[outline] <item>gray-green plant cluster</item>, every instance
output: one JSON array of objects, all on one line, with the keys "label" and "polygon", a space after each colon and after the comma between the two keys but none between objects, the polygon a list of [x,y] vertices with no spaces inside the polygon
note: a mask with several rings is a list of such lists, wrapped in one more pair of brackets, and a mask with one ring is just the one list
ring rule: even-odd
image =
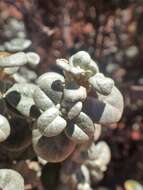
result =
[{"label": "gray-green plant cluster", "polygon": [[[97,182],[103,177],[103,173],[106,169],[111,157],[108,145],[104,142],[96,142],[100,136],[101,130],[101,124],[108,124],[117,122],[121,117],[123,110],[123,98],[120,92],[116,87],[114,81],[100,72],[96,63],[87,52],[83,51],[78,52],[69,58],[69,60],[63,59],[57,59],[55,64],[63,70],[63,75],[55,72],[47,72],[38,77],[31,69],[38,65],[40,61],[39,55],[33,52],[23,52],[32,44],[29,40],[22,38],[16,38],[8,42],[4,43],[4,48],[6,52],[1,53],[0,60],[0,66],[2,81],[4,83],[10,80],[11,84],[4,91],[0,93],[0,106],[2,111],[0,113],[0,142],[5,143],[11,134],[12,129],[11,121],[23,123],[24,127],[27,126],[32,133],[31,139],[35,153],[39,159],[49,162],[63,162],[61,172],[61,185],[60,189],[69,189],[88,190],[92,189],[90,185],[91,181]],[[7,179],[13,180],[18,174],[9,170],[2,169],[0,172],[0,187],[4,187]],[[18,145],[13,146],[9,143],[3,144],[7,150],[17,152],[23,150],[30,145],[29,138],[25,135],[25,141]],[[20,190],[24,189],[22,180],[18,175],[19,181],[19,186],[6,186],[5,190]],[[83,180],[81,176],[84,176]]]}]

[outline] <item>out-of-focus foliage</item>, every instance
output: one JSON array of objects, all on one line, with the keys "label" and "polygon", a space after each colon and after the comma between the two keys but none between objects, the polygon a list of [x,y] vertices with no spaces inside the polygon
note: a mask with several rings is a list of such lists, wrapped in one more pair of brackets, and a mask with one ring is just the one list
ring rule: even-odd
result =
[{"label": "out-of-focus foliage", "polygon": [[127,180],[124,184],[125,189],[128,190],[142,190],[143,188],[143,186],[138,182],[134,180]]}]

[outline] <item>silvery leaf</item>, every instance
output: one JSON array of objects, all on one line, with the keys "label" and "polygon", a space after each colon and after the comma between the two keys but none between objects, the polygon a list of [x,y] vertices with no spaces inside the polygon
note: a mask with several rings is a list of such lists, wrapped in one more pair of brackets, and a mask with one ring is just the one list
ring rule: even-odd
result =
[{"label": "silvery leaf", "polygon": [[9,169],[0,169],[0,187],[5,190],[24,190],[24,181],[21,175],[17,172],[13,170]]},{"label": "silvery leaf", "polygon": [[98,99],[107,103],[108,103],[119,110],[119,113],[120,111],[122,115],[124,104],[124,102],[123,97],[121,93],[117,88],[117,87],[114,86],[112,89],[111,93],[110,94],[105,96],[105,95],[98,94],[100,95],[98,95]]},{"label": "silvery leaf", "polygon": [[10,75],[12,75],[18,71],[19,69],[19,67],[12,67],[10,68],[6,68],[5,67],[4,72]]},{"label": "silvery leaf", "polygon": [[[14,91],[6,95],[6,99],[7,103],[17,110],[23,115],[29,117],[30,115],[31,117],[33,113],[34,114],[39,115],[40,113],[39,111],[35,106],[33,99],[29,97],[21,95],[18,92]],[[32,112],[37,112],[37,114],[35,113]]]},{"label": "silvery leaf", "polygon": [[39,138],[38,139],[37,135],[35,139],[33,135],[33,143],[34,149],[38,156],[39,156],[45,160],[47,160],[49,162],[53,162],[53,163],[57,162],[61,162],[63,161],[74,151],[75,147],[75,143],[68,138],[66,136],[64,133],[62,133],[57,136],[48,138],[48,137],[43,136]]},{"label": "silvery leaf", "polygon": [[0,142],[2,142],[7,139],[7,138],[10,134],[11,129],[10,131],[10,125],[8,121],[4,116],[0,115]]},{"label": "silvery leaf", "polygon": [[88,117],[85,113],[81,112],[77,118],[75,120],[76,123],[81,129],[82,130],[89,136],[92,137],[94,136],[94,132],[95,130],[94,125],[92,121],[89,116]]},{"label": "silvery leaf", "polygon": [[102,126],[100,124],[96,124],[95,122],[94,127],[95,125],[94,137],[94,141],[97,141],[99,138],[101,134],[102,130]]},{"label": "silvery leaf", "polygon": [[33,52],[28,52],[27,54],[26,52],[27,60],[28,66],[29,64],[32,68],[37,66],[39,64],[40,60],[40,59],[39,55]]},{"label": "silvery leaf", "polygon": [[114,81],[111,79],[106,77],[105,78],[103,74],[99,73],[97,73],[97,74],[89,78],[89,82],[92,87],[96,90],[98,91],[96,92],[102,93],[100,94],[106,95],[110,94],[112,89],[114,85]]},{"label": "silvery leaf", "polygon": [[74,66],[76,66],[74,67],[79,66],[83,69],[84,69],[88,68],[88,64],[89,65],[91,60],[90,56],[87,52],[83,51],[80,51],[78,52],[72,56],[71,57],[69,61],[70,65]]},{"label": "silvery leaf", "polygon": [[37,75],[36,72],[35,72],[32,70],[24,66],[25,67],[21,67],[19,70],[19,73],[18,74],[26,79],[28,82],[33,81],[37,79]]},{"label": "silvery leaf", "polygon": [[57,66],[58,66],[65,71],[70,72],[71,66],[69,65],[67,60],[65,59],[57,59],[56,62]]},{"label": "silvery leaf", "polygon": [[68,65],[68,61],[64,59],[57,59],[56,62],[57,66],[58,66],[65,71],[72,74],[72,75],[77,76],[82,74],[86,72],[85,71],[79,67],[75,67],[69,64]]},{"label": "silvery leaf", "polygon": [[104,141],[99,141],[101,142],[98,142],[95,146],[93,150],[94,150],[95,159],[94,157],[93,162],[90,160],[88,161],[87,159],[86,164],[91,165],[91,167],[96,167],[98,166],[103,172],[104,170],[106,165],[110,162],[111,158],[111,152],[108,146]]},{"label": "silvery leaf", "polygon": [[58,135],[65,129],[67,124],[66,119],[65,121],[62,117],[58,116],[50,123],[47,123],[47,125],[45,129],[42,129],[42,131],[40,130],[44,136],[51,137]]},{"label": "silvery leaf", "polygon": [[56,107],[52,107],[50,108],[41,114],[37,121],[37,124],[40,130],[42,131],[47,125],[48,124],[49,124],[58,116],[60,112],[59,111]]},{"label": "silvery leaf", "polygon": [[73,119],[79,115],[82,109],[82,102],[79,102],[75,103],[75,104],[71,106],[70,110],[68,112],[68,119],[71,119],[69,120]]},{"label": "silvery leaf", "polygon": [[53,72],[48,72],[50,73],[46,73],[40,76],[37,81],[38,86],[43,90],[46,94],[55,104],[59,103],[62,97],[63,91],[63,84],[65,81],[64,77],[61,75],[57,73]]},{"label": "silvery leaf", "polygon": [[87,89],[82,86],[80,86],[73,82],[72,82],[70,83],[64,88],[64,93],[63,91],[64,95],[64,101],[72,102],[81,101],[85,100],[87,95],[86,90]]},{"label": "silvery leaf", "polygon": [[80,68],[81,67],[71,67],[70,72],[72,74],[75,76],[85,75],[83,74],[85,74],[85,70]]},{"label": "silvery leaf", "polygon": [[3,57],[0,58],[0,68],[13,67],[17,67],[25,65],[27,62],[27,58],[25,53],[21,52],[17,53]]},{"label": "silvery leaf", "polygon": [[15,39],[10,40],[12,41],[6,42],[4,44],[5,49],[11,52],[23,51],[24,50],[28,48],[29,46],[30,48],[31,42],[32,41],[22,38],[13,38]]},{"label": "silvery leaf", "polygon": [[21,84],[28,82],[28,80],[22,76],[22,75],[18,73],[14,73],[12,76],[17,83],[23,83]]},{"label": "silvery leaf", "polygon": [[102,124],[113,123],[117,122],[120,118],[122,113],[123,112],[121,112],[115,107],[110,104],[108,104],[108,102],[101,101],[93,97],[87,97],[87,98],[83,105],[83,112],[85,112],[92,120],[94,122]]},{"label": "silvery leaf", "polygon": [[43,91],[38,87],[37,87],[34,92],[33,98],[36,105],[37,107],[38,105],[38,108],[44,111],[45,111],[51,107],[55,106],[54,105],[54,104],[50,98],[48,98],[48,96],[43,92],[45,91]]},{"label": "silvery leaf", "polygon": [[6,95],[11,92],[15,91],[21,94],[22,95],[27,96],[32,98],[33,96],[34,91],[37,87],[37,86],[31,83],[27,83],[29,84],[25,83],[21,84],[17,83],[15,83],[12,87],[7,90]]},{"label": "silvery leaf", "polygon": [[89,66],[90,70],[94,73],[99,73],[99,69],[97,63],[91,59]]},{"label": "silvery leaf", "polygon": [[88,135],[77,125],[71,122],[68,122],[68,124],[65,130],[66,135],[72,140],[77,143],[82,143],[88,141],[89,139]]}]

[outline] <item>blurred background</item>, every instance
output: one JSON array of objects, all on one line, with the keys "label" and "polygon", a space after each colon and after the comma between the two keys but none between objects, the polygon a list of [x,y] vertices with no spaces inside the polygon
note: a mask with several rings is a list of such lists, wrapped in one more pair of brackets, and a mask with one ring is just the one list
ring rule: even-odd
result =
[{"label": "blurred background", "polygon": [[[112,154],[112,159],[110,163],[103,179],[98,186],[103,186],[109,189],[114,189],[123,190],[125,181],[129,179],[134,179],[143,185],[143,0],[90,0],[86,1],[80,0],[8,0],[0,0],[0,47],[6,41],[18,36],[25,36],[32,41],[32,45],[31,50],[37,52],[41,57],[41,62],[36,70],[37,74],[53,70],[59,71],[55,64],[55,59],[64,57],[67,58],[76,52],[80,50],[88,51],[92,58],[97,61],[100,69],[105,75],[113,78],[118,87],[124,95],[125,107],[123,116],[119,123],[109,126],[104,126],[101,139],[105,140],[110,146]],[[55,170],[60,166],[55,166]]]}]

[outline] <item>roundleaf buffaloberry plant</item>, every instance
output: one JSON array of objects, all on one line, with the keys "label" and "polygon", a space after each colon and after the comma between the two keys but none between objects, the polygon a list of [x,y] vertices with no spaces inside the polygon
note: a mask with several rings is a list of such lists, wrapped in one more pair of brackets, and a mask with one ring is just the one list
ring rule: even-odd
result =
[{"label": "roundleaf buffaloberry plant", "polygon": [[[37,76],[32,69],[39,64],[40,60],[39,55],[33,52],[24,52],[31,44],[30,40],[16,38],[4,44],[4,51],[0,53],[0,72],[1,84],[0,101],[0,139],[1,145],[8,155],[15,160],[16,154],[21,154],[32,145],[37,158],[42,163],[52,162],[54,163],[61,162],[62,166],[60,172],[60,180],[59,189],[66,189],[91,190],[92,188],[90,184],[94,182],[96,183],[102,179],[103,173],[107,169],[107,165],[110,161],[111,157],[111,153],[107,144],[103,141],[96,142],[100,136],[101,132],[102,124],[109,124],[118,122],[122,115],[123,109],[123,98],[112,79],[105,76],[99,70],[98,66],[86,51],[80,51],[70,57],[69,60],[63,59],[57,59],[56,64],[63,71],[63,75],[55,72],[48,72],[43,74],[37,78]],[[24,190],[24,182],[20,174],[10,169],[0,169],[0,188],[8,190]],[[8,178],[9,182],[7,183]]]}]

